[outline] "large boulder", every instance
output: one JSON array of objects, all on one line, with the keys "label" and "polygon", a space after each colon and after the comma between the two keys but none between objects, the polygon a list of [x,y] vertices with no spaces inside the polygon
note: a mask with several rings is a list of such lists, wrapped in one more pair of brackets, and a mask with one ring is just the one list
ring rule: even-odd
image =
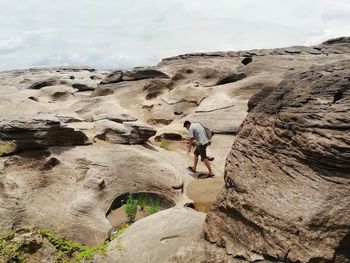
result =
[{"label": "large boulder", "polygon": [[280,261],[303,262],[325,262],[332,261],[345,262],[349,260],[350,234],[350,116],[350,60],[326,66],[318,67],[288,77],[262,102],[255,107],[248,116],[241,127],[226,163],[225,186],[207,217],[204,229],[206,239],[220,247],[224,247],[227,253],[237,257],[252,259],[257,254]]},{"label": "large boulder", "polygon": [[52,86],[42,87],[38,93],[39,97],[39,102],[41,96],[47,97],[50,99],[55,100],[59,100],[61,101],[66,100],[72,97],[75,92],[77,92],[77,90],[76,89],[69,86],[63,85],[56,85]]},{"label": "large boulder", "polygon": [[123,72],[119,70],[115,71],[114,71],[108,75],[102,80],[100,84],[106,84],[117,83],[121,81],[122,81]]},{"label": "large boulder", "polygon": [[[177,252],[180,247],[189,245],[192,241],[199,240],[205,217],[205,213],[200,213],[188,208],[175,207],[170,209],[165,210],[136,222],[132,225],[117,239],[113,240],[109,246],[110,251],[107,254],[107,262],[119,262],[122,258],[125,262],[134,263],[141,263],[145,262],[160,263],[165,262],[165,260]],[[118,244],[122,244],[122,249],[118,249]]]},{"label": "large boulder", "polygon": [[234,98],[230,98],[227,94],[218,92],[213,95],[206,98],[201,103],[197,108],[191,120],[195,122],[200,122],[211,129],[214,133],[223,134],[236,134],[247,113],[246,99]]},{"label": "large boulder", "polygon": [[150,125],[140,122],[124,122],[123,124],[131,130],[129,140],[130,144],[141,144],[145,142],[151,137],[155,135],[156,135],[156,130]]},{"label": "large boulder", "polygon": [[[14,156],[0,158],[0,231],[4,233],[20,228],[38,227],[51,230],[69,239],[87,244],[95,244],[103,242],[107,238],[111,225],[106,218],[106,213],[116,197],[129,192],[148,192],[157,193],[174,202],[182,199],[183,176],[187,171],[178,161],[161,151],[156,151],[152,148],[141,145],[129,145],[102,143],[96,143],[88,146],[64,147],[50,147],[49,151],[24,152]],[[59,164],[54,158],[59,159]]]},{"label": "large boulder", "polygon": [[148,139],[156,134],[156,130],[152,127],[144,123],[138,122],[124,122],[123,124],[115,122],[110,120],[103,119],[95,122],[95,128],[96,138],[107,141],[112,143],[129,144],[142,144],[148,141]]},{"label": "large boulder", "polygon": [[51,114],[39,114],[31,117],[22,117],[6,119],[0,122],[0,140],[3,142],[11,142],[15,144],[14,151],[26,150],[28,149],[45,148],[51,146],[59,146],[82,145],[87,143],[88,139],[85,134],[81,131],[71,128],[60,122],[60,120]]}]

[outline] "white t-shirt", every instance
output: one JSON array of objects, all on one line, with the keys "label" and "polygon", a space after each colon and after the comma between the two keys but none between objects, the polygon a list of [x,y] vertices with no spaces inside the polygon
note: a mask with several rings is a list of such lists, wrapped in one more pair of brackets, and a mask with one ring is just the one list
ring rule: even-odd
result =
[{"label": "white t-shirt", "polygon": [[198,123],[192,123],[189,129],[189,138],[194,138],[197,142],[199,144],[204,145],[210,142],[208,140],[204,129],[202,125]]}]

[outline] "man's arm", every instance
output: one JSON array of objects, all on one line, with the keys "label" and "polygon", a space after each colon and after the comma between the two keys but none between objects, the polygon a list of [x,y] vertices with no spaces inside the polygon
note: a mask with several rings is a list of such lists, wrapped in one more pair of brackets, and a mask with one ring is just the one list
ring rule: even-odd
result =
[{"label": "man's arm", "polygon": [[192,148],[194,138],[193,140],[193,138],[189,138],[188,141],[188,153],[190,153]]}]

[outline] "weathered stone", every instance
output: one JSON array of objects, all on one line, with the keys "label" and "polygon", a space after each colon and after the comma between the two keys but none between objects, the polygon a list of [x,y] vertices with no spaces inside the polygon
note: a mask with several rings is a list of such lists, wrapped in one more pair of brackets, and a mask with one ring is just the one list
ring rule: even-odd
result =
[{"label": "weathered stone", "polygon": [[155,98],[162,94],[162,92],[163,92],[169,88],[171,84],[171,82],[167,82],[159,80],[151,80],[150,82],[145,85],[143,89],[147,92],[146,97],[147,100]]},{"label": "weathered stone", "polygon": [[[31,84],[45,79],[58,79],[73,83],[82,83],[95,88],[111,71],[66,67],[7,71],[0,74],[0,120],[28,116],[29,119],[41,112],[52,112],[61,122],[69,122],[69,127],[79,129],[92,139],[95,135],[94,122],[98,120],[107,120],[120,123],[133,120],[155,124],[160,134],[184,131],[182,123],[186,120],[198,121],[218,132],[231,134],[227,135],[215,134],[207,153],[216,158],[212,165],[217,177],[196,181],[185,170],[192,162],[191,156],[187,156],[185,143],[173,142],[168,151],[152,140],[142,145],[117,144],[99,140],[89,145],[69,147],[53,146],[46,150],[26,150],[13,156],[0,158],[0,233],[24,227],[40,227],[50,229],[62,236],[89,244],[96,244],[104,241],[111,226],[105,215],[117,196],[131,192],[155,192],[167,197],[179,206],[195,204],[198,210],[198,199],[189,200],[191,182],[199,181],[204,184],[196,187],[198,195],[215,196],[223,184],[223,168],[229,149],[235,138],[232,134],[241,129],[248,132],[241,124],[247,113],[247,101],[263,87],[276,87],[283,80],[292,80],[291,73],[304,71],[303,78],[308,79],[310,67],[324,65],[338,61],[350,59],[350,45],[342,40],[331,44],[325,44],[313,47],[295,47],[276,49],[253,50],[238,52],[221,52],[190,54],[164,60],[156,66],[148,68],[136,68],[129,78],[116,77],[115,81],[92,93],[110,95],[92,97],[86,92],[77,92],[55,99],[42,93],[49,87],[40,90],[27,89]],[[286,218],[284,211],[290,206],[294,209],[304,198],[303,194],[286,204],[292,194],[288,189],[294,187],[286,180],[286,185],[278,185],[280,172],[276,170],[268,171],[269,157],[275,164],[285,164],[288,160],[292,164],[301,158],[287,154],[293,150],[290,145],[300,143],[296,146],[312,144],[306,151],[324,149],[309,138],[323,132],[328,133],[328,129],[314,130],[302,143],[294,130],[295,124],[291,124],[286,133],[291,134],[287,141],[288,146],[277,144],[281,140],[280,129],[264,131],[270,127],[279,127],[280,122],[265,122],[260,125],[260,117],[255,114],[256,124],[251,135],[258,144],[271,131],[267,140],[255,147],[238,139],[243,150],[253,150],[254,156],[247,154],[242,160],[241,165],[231,169],[239,171],[242,166],[246,170],[246,181],[239,176],[236,180],[240,190],[253,181],[252,176],[257,175],[253,189],[270,191],[271,195],[263,196],[267,203],[272,195],[277,202],[266,206],[277,207],[282,204],[281,217]],[[188,245],[181,257],[184,262],[230,262],[234,258],[226,253],[231,251],[232,245],[224,249],[203,240],[198,249],[191,251],[193,247]],[[346,259],[349,241],[345,236],[336,250],[335,261],[343,263]],[[249,76],[239,81],[231,82],[226,85],[215,86],[216,81],[231,72]],[[247,232],[242,226],[243,232],[237,231],[238,241],[254,246],[260,246],[261,242],[250,237],[255,230]],[[332,163],[345,158],[333,148],[325,146],[331,158],[318,154],[327,167],[329,159]],[[258,159],[255,167],[248,171],[249,157],[253,163],[269,143],[274,145],[262,164]],[[311,94],[307,100],[311,103],[314,97],[319,104],[314,114],[316,122],[325,106],[324,99]],[[249,261],[260,260],[264,255],[274,257],[273,251],[266,249],[267,253],[255,252],[244,253]],[[322,137],[323,145],[342,139],[347,142],[345,128],[335,136]],[[307,193],[305,204],[309,204],[309,195],[313,194],[315,202],[323,204],[329,193],[325,194],[323,186],[321,197],[314,193],[314,187]],[[333,95],[333,107],[343,107],[344,92],[338,89]],[[296,246],[287,247],[285,240],[279,240],[283,249],[292,248],[288,261],[306,259],[295,255]],[[314,166],[315,159],[302,159],[305,164],[299,171],[307,177],[310,172],[307,165]],[[331,205],[325,206],[315,218],[326,221],[324,212],[344,214],[333,210]],[[343,65],[324,68],[327,74],[342,75]],[[166,79],[160,74],[136,75],[139,70],[155,70],[163,73],[172,78]],[[327,230],[323,240],[323,229],[315,234],[315,239],[320,237],[321,243],[329,238]],[[218,224],[223,228],[237,220],[226,218]],[[308,179],[302,180],[298,176],[298,187],[309,186]],[[241,61],[245,57],[253,57],[254,62],[244,66]],[[283,230],[291,243],[289,220]],[[333,224],[337,228],[342,222],[330,216],[329,225]],[[300,102],[295,106],[288,106],[290,112],[303,109]],[[259,210],[253,210],[252,220],[260,220]],[[299,215],[301,209],[295,209],[290,217],[294,227],[294,214]],[[329,127],[333,127],[337,120],[326,114],[330,120]],[[287,118],[285,112],[280,115],[272,113],[270,117]],[[282,148],[286,149],[284,159],[278,160]],[[317,177],[316,181],[333,180],[338,176],[321,179]],[[34,262],[44,262],[47,258],[39,256]],[[276,245],[277,241],[273,238],[264,243]],[[7,150],[12,150],[11,141],[6,141]],[[200,161],[198,171],[205,171],[205,167]],[[224,231],[218,234],[230,242]],[[347,194],[343,200],[334,199],[336,203],[346,202]],[[281,190],[271,191],[270,185],[274,185]],[[323,223],[316,222],[311,226],[315,229]],[[350,76],[346,73],[343,81],[348,81]],[[339,148],[346,152],[347,148],[340,144]],[[337,174],[338,170],[332,166],[333,173]],[[333,183],[328,190],[333,194]],[[268,180],[266,186],[260,177]],[[277,215],[273,220],[280,223]],[[268,96],[262,103],[266,100],[273,104]],[[299,230],[301,240],[304,232]],[[290,99],[299,102],[299,97]],[[54,261],[51,256],[46,262]],[[158,86],[150,83],[161,82]],[[123,258],[113,258],[118,262]],[[304,118],[296,117],[297,122]],[[252,109],[253,113],[260,105]],[[248,195],[247,202],[252,203]]]},{"label": "weathered stone", "polygon": [[99,114],[95,116],[92,117],[92,120],[95,121],[104,120],[108,120],[119,123],[137,121],[137,118],[136,118],[125,113],[117,114],[119,113],[110,113],[106,112],[106,113]]},{"label": "weathered stone", "polygon": [[64,111],[59,111],[59,112],[55,114],[55,118],[56,116],[61,122],[66,123],[78,122],[82,122],[83,120],[84,119],[80,118],[78,114],[74,112]]},{"label": "weathered stone", "polygon": [[[137,263],[149,262],[156,263],[165,262],[167,258],[175,254],[180,247],[189,245],[193,241],[199,239],[205,217],[205,213],[200,213],[188,208],[182,208],[177,207],[168,209],[147,217],[142,220],[136,222],[132,225],[117,239],[111,242],[107,256],[107,262],[117,262],[119,258],[123,258],[124,262]],[[115,248],[122,242],[122,249]]]},{"label": "weathered stone", "polygon": [[237,74],[236,73],[233,73],[226,75],[219,79],[216,83],[216,85],[222,85],[230,83],[236,82],[243,79],[247,77],[245,74],[241,73]]},{"label": "weathered stone", "polygon": [[125,122],[122,124],[118,123],[108,120],[100,120],[95,122],[95,128],[96,138],[114,143],[129,144],[140,144],[145,143],[148,139],[156,134],[156,130],[150,126],[146,124],[139,122]]},{"label": "weathered stone", "polygon": [[350,37],[338,37],[340,38],[336,38],[328,40],[322,43],[323,44],[338,44],[342,43],[346,44],[350,43]]},{"label": "weathered stone", "polygon": [[48,79],[40,81],[38,81],[34,83],[30,86],[29,85],[29,89],[40,89],[44,87],[50,86],[61,85],[70,85],[70,83],[66,81],[58,79],[51,78],[53,79]]},{"label": "weathered stone", "polygon": [[53,100],[66,100],[70,98],[77,90],[69,86],[65,85],[54,85],[52,86],[42,87],[38,93],[40,97],[45,96],[46,96]]},{"label": "weathered stone", "polygon": [[95,90],[95,87],[90,86],[86,84],[80,83],[76,83],[72,84],[72,86],[73,88],[78,90],[79,91],[91,91]]},{"label": "weathered stone", "polygon": [[260,90],[254,95],[252,96],[248,102],[248,112],[249,112],[262,101],[271,94],[275,87],[267,86],[268,87],[264,87]]},{"label": "weathered stone", "polygon": [[156,134],[156,130],[151,126],[147,124],[140,122],[124,122],[123,124],[127,127],[131,129],[129,140],[130,145],[131,144],[140,144],[145,143],[148,139]]},{"label": "weathered stone", "polygon": [[88,143],[86,135],[82,132],[69,127],[61,123],[54,115],[46,114],[40,114],[32,117],[21,117],[4,120],[0,122],[0,139],[4,142],[13,142],[16,146],[15,152],[16,151],[39,148],[45,148],[51,146],[59,146],[80,145]]},{"label": "weathered stone", "polygon": [[112,143],[116,143],[127,144],[129,143],[130,130],[122,124],[107,120],[103,119],[105,120],[99,120],[95,122],[95,130],[96,138],[107,141]]},{"label": "weathered stone", "polygon": [[118,71],[120,70],[116,71],[115,71],[111,73],[106,77],[102,80],[100,84],[106,84],[117,83],[121,81],[122,81],[122,77],[123,75],[122,71]]},{"label": "weathered stone", "polygon": [[238,134],[226,164],[225,187],[208,215],[205,226],[206,239],[224,248],[228,254],[248,259],[254,254],[265,255],[282,261],[303,262],[319,262],[332,261],[340,252],[345,243],[349,248],[350,222],[350,124],[350,86],[347,78],[350,74],[349,60],[328,66],[318,67],[287,78],[262,102],[255,107],[245,120]]},{"label": "weathered stone", "polygon": [[114,89],[110,87],[107,87],[103,85],[98,86],[93,92],[92,91],[91,97],[100,96],[106,96],[114,93]]},{"label": "weathered stone", "polygon": [[169,79],[170,77],[166,74],[156,69],[133,69],[135,70],[124,72],[124,73],[122,77],[122,80],[127,81],[133,81],[145,79],[151,79],[156,78]]},{"label": "weathered stone", "polygon": [[[0,181],[0,228],[2,233],[15,229],[27,227],[37,227],[54,230],[58,235],[63,236],[69,239],[87,244],[97,244],[102,242],[107,238],[108,230],[112,227],[106,218],[106,213],[114,199],[123,193],[140,191],[158,193],[170,200],[178,202],[182,197],[181,188],[183,184],[183,176],[186,172],[185,167],[183,169],[178,161],[170,162],[164,152],[154,151],[140,145],[127,145],[104,143],[98,143],[87,146],[67,147],[53,147],[49,150],[55,153],[55,157],[60,160],[60,164],[49,170],[43,172],[38,164],[43,157],[26,157],[22,155],[14,157],[0,157],[0,168],[1,172]],[[138,169],[129,169],[133,167]]]}]

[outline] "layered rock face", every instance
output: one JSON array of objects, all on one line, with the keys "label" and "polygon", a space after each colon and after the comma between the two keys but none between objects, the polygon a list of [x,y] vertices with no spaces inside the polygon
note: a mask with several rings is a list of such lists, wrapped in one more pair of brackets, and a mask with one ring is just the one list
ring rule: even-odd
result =
[{"label": "layered rock face", "polygon": [[301,262],[344,261],[349,260],[350,208],[350,60],[319,67],[313,67],[309,70],[288,76],[273,92],[252,110],[242,125],[226,162],[225,187],[216,202],[213,209],[207,216],[204,231],[207,240],[225,249],[228,254],[250,260],[257,254],[283,261]]},{"label": "layered rock face", "polygon": [[13,142],[15,145],[13,152],[30,149],[45,148],[51,146],[60,146],[81,145],[86,144],[88,139],[86,135],[81,131],[68,127],[60,122],[60,120],[54,116],[49,114],[40,114],[42,115],[37,115],[30,118],[26,117],[21,117],[9,119],[6,119],[0,122],[0,139],[4,142]]}]

